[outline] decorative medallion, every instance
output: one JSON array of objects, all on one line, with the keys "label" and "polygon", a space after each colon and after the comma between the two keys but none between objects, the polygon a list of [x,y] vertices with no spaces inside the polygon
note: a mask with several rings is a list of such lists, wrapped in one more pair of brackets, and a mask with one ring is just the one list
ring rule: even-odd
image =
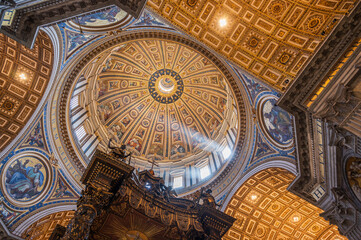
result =
[{"label": "decorative medallion", "polygon": [[261,125],[264,131],[277,146],[282,147],[287,147],[292,144],[293,140],[292,116],[284,110],[276,105],[276,99],[272,98],[267,98],[262,101],[259,114]]},{"label": "decorative medallion", "polygon": [[3,177],[2,182],[2,188],[5,195],[9,201],[15,205],[19,205],[23,206],[28,204],[32,205],[40,199],[46,192],[46,190],[49,186],[50,170],[48,165],[40,155],[27,152],[27,155],[21,155],[17,156],[9,161],[3,169],[2,174]]},{"label": "decorative medallion", "polygon": [[172,70],[168,69],[161,69],[152,74],[149,80],[148,88],[151,95],[156,101],[162,103],[167,104],[172,103],[178,100],[181,96],[183,92],[184,88],[183,80],[178,73]]},{"label": "decorative medallion", "polygon": [[313,32],[318,30],[321,26],[323,23],[323,19],[321,15],[315,15],[307,19],[305,26],[306,30]]},{"label": "decorative medallion", "polygon": [[285,13],[286,8],[286,4],[285,2],[280,0],[277,0],[270,3],[268,9],[270,15],[274,17],[278,17]]}]

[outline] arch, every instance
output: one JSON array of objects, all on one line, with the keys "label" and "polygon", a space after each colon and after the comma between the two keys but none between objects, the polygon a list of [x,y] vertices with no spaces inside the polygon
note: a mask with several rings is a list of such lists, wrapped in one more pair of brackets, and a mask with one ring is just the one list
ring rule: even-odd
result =
[{"label": "arch", "polygon": [[29,217],[22,222],[14,229],[13,234],[20,236],[22,235],[24,231],[28,229],[34,222],[36,222],[46,216],[55,213],[65,211],[75,211],[76,209],[76,205],[75,203],[73,204],[65,205],[52,207],[45,210],[41,210]]},{"label": "arch", "polygon": [[[32,109],[28,115],[21,128],[17,129],[15,134],[11,138],[4,146],[0,148],[0,157],[6,156],[6,155],[10,150],[26,133],[29,128],[33,122],[39,115],[43,109],[43,107],[47,101],[47,97],[53,89],[52,88],[53,83],[54,83],[58,68],[60,65],[60,53],[61,51],[58,36],[53,28],[42,28],[41,33],[38,38],[37,42],[41,41],[45,39],[50,42],[51,46],[52,61],[51,68],[47,77],[42,76],[46,80],[43,87],[42,93],[33,96],[38,97],[35,103],[31,103],[27,98],[22,104],[25,105],[25,102],[30,102],[25,106],[29,105]],[[28,49],[17,43],[16,43],[19,49],[15,51],[19,51],[18,58],[20,58],[20,54],[24,51],[32,51]],[[27,90],[27,93],[25,94],[25,98],[31,96],[31,90]],[[7,89],[6,93],[14,94]],[[1,64],[7,59],[5,58],[1,60]],[[21,90],[24,85],[19,85]],[[23,56],[27,56],[31,53],[27,53]],[[16,89],[9,83],[12,89]],[[22,109],[21,105],[17,110]],[[21,98],[18,95],[17,98]],[[15,67],[12,68],[15,69]]]},{"label": "arch", "polygon": [[32,239],[46,239],[51,235],[55,228],[58,224],[63,226],[66,227],[71,219],[74,217],[75,212],[73,211],[60,211],[45,216],[39,220],[30,225],[22,234],[23,239],[28,239],[29,235]]},{"label": "arch", "polygon": [[331,225],[318,215],[323,211],[295,195],[287,190],[288,185],[294,180],[295,175],[284,169],[272,167],[258,172],[253,175],[244,182],[232,197],[225,209],[225,213],[234,217],[237,219],[231,228],[224,237],[224,239],[336,239],[347,239],[340,235],[336,226]]},{"label": "arch", "polygon": [[263,162],[263,163],[255,167],[254,167],[241,178],[233,187],[229,192],[223,204],[221,210],[224,211],[229,202],[238,189],[243,185],[245,181],[246,181],[254,175],[259,172],[266,169],[276,167],[284,169],[290,172],[295,175],[297,175],[297,170],[296,165],[286,160],[282,160],[278,157],[276,158],[270,158],[267,162]]}]

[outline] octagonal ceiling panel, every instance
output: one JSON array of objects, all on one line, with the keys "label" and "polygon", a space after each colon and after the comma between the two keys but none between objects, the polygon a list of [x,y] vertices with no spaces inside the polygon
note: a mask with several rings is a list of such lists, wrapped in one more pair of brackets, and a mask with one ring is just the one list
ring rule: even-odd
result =
[{"label": "octagonal ceiling panel", "polygon": [[231,116],[237,111],[232,91],[226,82],[223,73],[210,61],[204,56],[184,45],[175,42],[159,40],[144,40],[131,42],[116,49],[104,62],[97,79],[97,109],[101,122],[108,130],[108,136],[115,142],[128,145],[136,156],[144,159],[171,160],[180,160],[204,151],[211,152],[216,144],[225,138],[225,132],[229,125]]},{"label": "octagonal ceiling panel", "polygon": [[174,1],[158,0],[150,0],[147,5],[160,15],[174,24],[181,29],[199,40],[264,81],[283,91],[292,81],[308,60],[335,26],[341,17],[348,13],[357,1],[353,0],[295,0],[291,1],[279,0],[249,0],[245,1],[223,0],[219,1],[209,0],[178,0]]},{"label": "octagonal ceiling panel", "polygon": [[323,211],[293,194],[287,191],[287,187],[294,179],[294,175],[285,170],[277,168],[272,168],[259,172],[250,178],[239,188],[230,201],[225,212],[237,219],[231,228],[224,237],[225,240],[236,239],[301,239],[346,240],[346,238],[340,235],[336,226],[331,225],[318,215]]}]

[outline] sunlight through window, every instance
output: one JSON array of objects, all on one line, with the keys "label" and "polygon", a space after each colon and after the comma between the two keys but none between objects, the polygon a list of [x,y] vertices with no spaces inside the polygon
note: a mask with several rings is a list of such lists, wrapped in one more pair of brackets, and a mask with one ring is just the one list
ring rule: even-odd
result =
[{"label": "sunlight through window", "polygon": [[173,188],[176,189],[174,188],[179,188],[183,186],[183,176],[176,176],[178,177],[174,177],[173,182]]},{"label": "sunlight through window", "polygon": [[201,179],[203,179],[209,176],[210,174],[210,170],[208,165],[205,166],[201,168],[200,169],[200,175]]},{"label": "sunlight through window", "polygon": [[224,159],[228,159],[230,157],[231,153],[232,153],[230,148],[228,146],[226,147],[222,150],[222,154],[224,158]]}]

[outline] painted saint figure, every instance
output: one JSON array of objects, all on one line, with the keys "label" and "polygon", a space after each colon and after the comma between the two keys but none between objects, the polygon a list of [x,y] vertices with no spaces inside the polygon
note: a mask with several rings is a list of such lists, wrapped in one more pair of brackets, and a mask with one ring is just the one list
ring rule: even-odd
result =
[{"label": "painted saint figure", "polygon": [[270,99],[265,103],[263,111],[264,121],[267,129],[270,134],[278,143],[283,144],[287,144],[291,141],[293,137],[292,124],[292,117],[285,111],[276,105],[276,99]]},{"label": "painted saint figure", "polygon": [[16,162],[13,166],[9,167],[8,171],[6,173],[6,187],[10,195],[15,199],[20,200],[25,198],[29,199],[34,197],[40,194],[40,188],[44,182],[44,174],[39,170],[43,167],[42,164],[38,163],[33,166],[27,167],[29,160],[27,160],[23,163],[17,159]]}]

